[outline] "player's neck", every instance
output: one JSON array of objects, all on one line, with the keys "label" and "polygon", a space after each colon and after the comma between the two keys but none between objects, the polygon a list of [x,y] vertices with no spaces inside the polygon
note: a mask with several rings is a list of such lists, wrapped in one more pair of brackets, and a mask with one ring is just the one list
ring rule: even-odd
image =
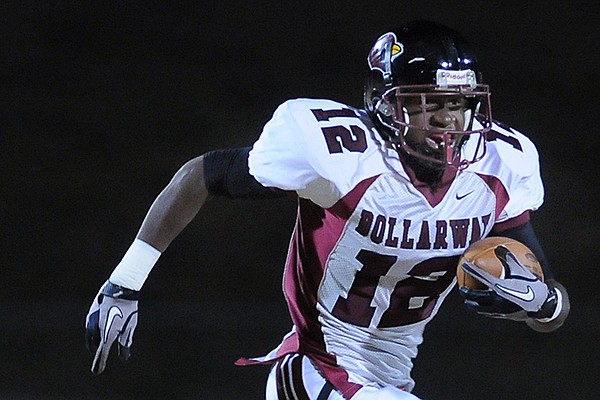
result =
[{"label": "player's neck", "polygon": [[448,166],[432,164],[410,155],[400,150],[400,158],[411,180],[415,186],[426,186],[433,192],[448,186],[456,174],[457,170],[454,166]]}]

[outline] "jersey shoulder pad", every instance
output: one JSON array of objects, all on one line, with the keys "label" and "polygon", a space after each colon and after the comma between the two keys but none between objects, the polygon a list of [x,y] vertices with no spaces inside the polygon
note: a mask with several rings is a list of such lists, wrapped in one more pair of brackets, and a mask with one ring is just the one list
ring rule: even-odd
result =
[{"label": "jersey shoulder pad", "polygon": [[278,107],[270,121],[266,125],[250,153],[249,164],[251,174],[265,186],[273,186],[288,190],[301,191],[317,184],[320,192],[325,187],[330,187],[332,191],[342,193],[353,184],[347,177],[355,176],[362,159],[373,152],[380,151],[381,143],[374,131],[373,125],[363,111],[335,101],[320,99],[295,99],[287,101]]},{"label": "jersey shoulder pad", "polygon": [[[493,175],[500,174],[504,171],[523,176],[534,174],[539,170],[539,157],[538,152],[534,144],[527,136],[513,128],[499,122],[495,121],[492,126],[486,137],[486,152],[483,158],[474,164],[468,169],[472,170],[492,173]],[[474,149],[477,144],[475,138],[466,141],[465,150],[466,154],[470,154]]]},{"label": "jersey shoulder pad", "polygon": [[470,166],[467,170],[482,175],[492,176],[498,179],[505,188],[509,196],[509,200],[499,221],[514,217],[527,210],[536,210],[543,202],[544,190],[540,172],[539,155],[534,143],[524,134],[499,122],[494,122],[492,129],[486,136],[486,152],[483,158]]},{"label": "jersey shoulder pad", "polygon": [[487,142],[490,159],[495,158],[502,160],[502,167],[516,169],[520,174],[527,175],[534,173],[539,169],[539,157],[537,149],[534,144],[527,136],[515,129],[498,122],[494,122],[492,129],[487,136]]}]

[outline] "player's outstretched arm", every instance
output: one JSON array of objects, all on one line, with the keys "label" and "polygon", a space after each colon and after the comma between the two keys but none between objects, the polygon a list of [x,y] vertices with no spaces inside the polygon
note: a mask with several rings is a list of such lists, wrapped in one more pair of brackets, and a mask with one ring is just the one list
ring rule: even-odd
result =
[{"label": "player's outstretched arm", "polygon": [[166,248],[194,217],[209,196],[204,179],[204,155],[189,161],[178,170],[169,183],[154,201],[145,218],[136,238],[108,280],[102,287],[92,303],[86,319],[86,346],[94,355],[91,371],[95,374],[101,374],[105,368],[110,351],[114,343],[118,342],[119,357],[124,361],[129,358],[133,335],[137,322],[137,312],[139,291],[155,263]]},{"label": "player's outstretched arm", "polygon": [[142,240],[161,252],[165,251],[170,244],[192,220],[196,215],[209,196],[209,192],[206,186],[204,176],[204,156],[200,156],[189,161],[177,171],[169,183],[157,197],[151,206],[145,218],[137,235],[137,239]]},{"label": "player's outstretched arm", "polygon": [[120,358],[124,360],[129,358],[133,335],[137,322],[137,313],[138,295],[151,270],[162,253],[190,222],[211,195],[219,195],[235,198],[263,198],[280,197],[283,193],[270,190],[259,183],[248,173],[248,160],[249,148],[212,151],[189,161],[179,169],[165,188],[156,198],[149,210],[134,241],[93,301],[86,319],[86,347],[95,354],[92,366],[92,373],[99,374],[104,370],[112,344],[117,340]]}]

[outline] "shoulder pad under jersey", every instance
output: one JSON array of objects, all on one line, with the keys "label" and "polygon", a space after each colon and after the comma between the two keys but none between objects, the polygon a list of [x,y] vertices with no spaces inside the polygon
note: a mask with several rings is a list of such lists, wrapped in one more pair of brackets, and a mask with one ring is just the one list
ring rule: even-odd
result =
[{"label": "shoulder pad under jersey", "polygon": [[323,199],[323,205],[328,203],[351,189],[355,183],[353,177],[363,174],[369,174],[368,162],[364,162],[368,155],[380,151],[382,140],[376,135],[371,122],[363,111],[331,100],[311,99],[297,99],[287,101],[278,107],[272,118],[266,125],[250,153],[249,164],[251,174],[263,185],[296,191],[302,196],[317,200],[314,196],[326,196],[327,200]]},{"label": "shoulder pad under jersey", "polygon": [[[536,147],[530,139],[519,131],[498,122],[494,122],[492,129],[487,135],[486,144],[486,154],[481,160],[471,165],[467,170],[478,174],[494,176],[502,182],[509,195],[509,201],[498,222],[518,215],[527,210],[535,210],[543,204],[544,190],[540,172],[539,156]],[[468,140],[464,149],[467,153],[473,150],[476,140]]]}]

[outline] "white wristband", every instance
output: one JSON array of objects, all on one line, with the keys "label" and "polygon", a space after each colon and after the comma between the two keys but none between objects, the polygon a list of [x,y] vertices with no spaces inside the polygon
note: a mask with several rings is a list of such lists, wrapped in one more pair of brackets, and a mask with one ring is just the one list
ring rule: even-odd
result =
[{"label": "white wristband", "polygon": [[130,289],[138,291],[141,289],[151,270],[160,257],[161,252],[145,242],[139,239],[135,239],[134,241],[110,276],[109,281],[117,285]]}]

